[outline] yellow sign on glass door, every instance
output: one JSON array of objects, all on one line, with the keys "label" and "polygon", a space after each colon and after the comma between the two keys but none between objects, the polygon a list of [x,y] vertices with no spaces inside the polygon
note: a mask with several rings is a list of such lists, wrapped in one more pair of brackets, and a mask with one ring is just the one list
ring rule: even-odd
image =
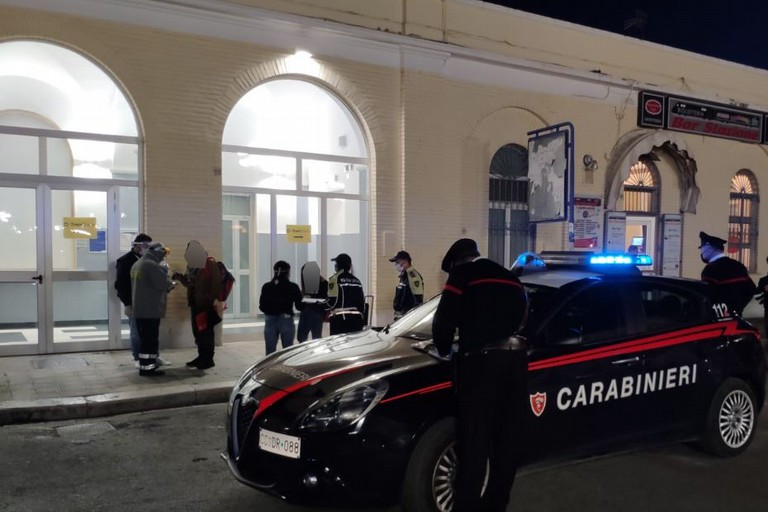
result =
[{"label": "yellow sign on glass door", "polygon": [[311,243],[311,225],[286,225],[286,231],[287,241],[293,243]]},{"label": "yellow sign on glass door", "polygon": [[64,238],[75,239],[89,239],[97,237],[97,232],[96,225],[97,219],[94,217],[63,217],[63,230]]}]

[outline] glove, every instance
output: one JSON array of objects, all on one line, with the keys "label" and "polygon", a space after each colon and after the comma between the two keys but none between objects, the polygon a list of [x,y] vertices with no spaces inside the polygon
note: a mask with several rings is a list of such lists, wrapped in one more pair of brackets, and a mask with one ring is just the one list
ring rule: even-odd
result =
[{"label": "glove", "polygon": [[124,308],[124,312],[127,317],[132,317],[132,306],[130,305],[125,305]]}]

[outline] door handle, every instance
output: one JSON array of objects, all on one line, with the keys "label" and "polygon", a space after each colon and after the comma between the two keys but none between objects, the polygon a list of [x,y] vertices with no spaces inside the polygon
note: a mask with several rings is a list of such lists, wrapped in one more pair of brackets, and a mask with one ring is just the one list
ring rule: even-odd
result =
[{"label": "door handle", "polygon": [[33,280],[37,280],[39,284],[42,284],[43,282],[43,277],[42,275],[38,275],[31,278]]},{"label": "door handle", "polygon": [[639,358],[640,357],[636,356],[635,357],[624,359],[612,361],[611,365],[627,365],[633,363],[639,362]]}]

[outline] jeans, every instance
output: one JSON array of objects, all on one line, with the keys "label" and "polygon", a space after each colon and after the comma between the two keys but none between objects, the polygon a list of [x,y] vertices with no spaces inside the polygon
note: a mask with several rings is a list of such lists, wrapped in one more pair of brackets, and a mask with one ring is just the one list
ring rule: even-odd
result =
[{"label": "jeans", "polygon": [[314,309],[306,308],[300,312],[297,333],[297,341],[302,342],[307,341],[310,331],[314,340],[322,337],[323,322],[325,315],[325,311],[320,309]]},{"label": "jeans", "polygon": [[280,338],[283,349],[292,346],[295,332],[295,326],[293,317],[286,315],[267,315],[265,319],[264,337],[265,341],[267,355],[276,351],[277,347],[278,338]]},{"label": "jeans", "polygon": [[129,319],[129,335],[130,343],[133,359],[137,362],[139,358],[140,346],[141,341],[140,340],[139,332],[136,320],[132,315]]}]

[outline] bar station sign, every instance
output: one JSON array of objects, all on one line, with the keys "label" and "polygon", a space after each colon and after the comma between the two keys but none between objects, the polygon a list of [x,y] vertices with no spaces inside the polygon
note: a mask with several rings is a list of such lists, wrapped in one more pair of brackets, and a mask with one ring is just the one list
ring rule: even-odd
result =
[{"label": "bar station sign", "polygon": [[649,91],[640,91],[638,97],[638,126],[650,128],[658,128],[742,141],[749,143],[768,144],[768,114],[750,110],[678,96]]}]

